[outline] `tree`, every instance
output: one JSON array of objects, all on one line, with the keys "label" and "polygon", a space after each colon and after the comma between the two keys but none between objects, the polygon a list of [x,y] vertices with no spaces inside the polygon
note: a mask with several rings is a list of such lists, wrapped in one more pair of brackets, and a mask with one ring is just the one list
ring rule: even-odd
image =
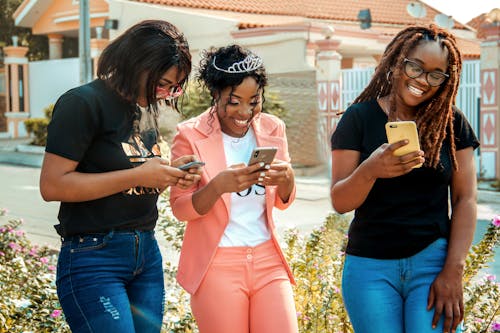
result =
[{"label": "tree", "polygon": [[[48,58],[48,38],[45,36],[32,35],[31,29],[22,27],[15,26],[13,15],[15,11],[21,4],[23,0],[0,0],[0,46],[5,46],[12,45],[12,39],[11,37],[15,35],[19,37],[19,43],[20,45],[29,47],[28,57],[30,61],[44,59]],[[3,66],[3,61],[1,61],[1,65]]]}]

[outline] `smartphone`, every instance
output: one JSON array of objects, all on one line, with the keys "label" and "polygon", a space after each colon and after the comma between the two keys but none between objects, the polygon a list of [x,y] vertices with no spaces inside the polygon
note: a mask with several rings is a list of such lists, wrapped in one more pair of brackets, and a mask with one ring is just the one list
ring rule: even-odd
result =
[{"label": "smartphone", "polygon": [[253,151],[247,165],[251,165],[256,163],[263,162],[264,162],[266,166],[267,164],[271,164],[277,152],[277,148],[275,147],[258,147],[253,150]]},{"label": "smartphone", "polygon": [[[415,121],[398,121],[396,122],[387,122],[385,126],[388,142],[391,144],[395,142],[400,141],[405,139],[408,140],[408,144],[404,146],[397,149],[394,153],[394,155],[399,156],[403,155],[420,150],[420,146],[418,133]],[[422,167],[422,163],[418,165],[414,166],[414,168]]]},{"label": "smartphone", "polygon": [[192,168],[196,168],[201,167],[205,165],[205,162],[197,161],[194,161],[187,163],[178,167],[179,169],[187,171],[188,170]]}]

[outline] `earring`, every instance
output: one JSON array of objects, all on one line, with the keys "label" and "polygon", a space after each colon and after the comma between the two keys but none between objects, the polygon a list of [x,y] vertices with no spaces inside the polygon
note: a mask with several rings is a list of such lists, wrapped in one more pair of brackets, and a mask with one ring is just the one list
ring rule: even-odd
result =
[{"label": "earring", "polygon": [[386,75],[386,78],[389,83],[391,82],[390,78],[392,74],[392,72],[393,71],[389,70]]}]

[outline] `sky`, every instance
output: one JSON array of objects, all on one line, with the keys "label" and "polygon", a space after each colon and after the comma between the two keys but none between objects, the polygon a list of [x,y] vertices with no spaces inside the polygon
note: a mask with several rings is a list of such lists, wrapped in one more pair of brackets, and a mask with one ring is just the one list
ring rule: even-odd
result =
[{"label": "sky", "polygon": [[422,0],[423,2],[448,15],[450,15],[456,20],[462,23],[466,23],[475,17],[483,13],[487,13],[494,8],[500,8],[500,0]]}]

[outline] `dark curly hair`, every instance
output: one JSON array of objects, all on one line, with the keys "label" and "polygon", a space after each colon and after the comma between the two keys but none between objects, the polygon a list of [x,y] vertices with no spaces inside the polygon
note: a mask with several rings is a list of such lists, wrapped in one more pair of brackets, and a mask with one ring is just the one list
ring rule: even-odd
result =
[{"label": "dark curly hair", "polygon": [[[393,83],[394,78],[399,78],[403,72],[403,61],[411,51],[421,43],[430,42],[438,42],[441,47],[448,49],[448,63],[447,72],[450,76],[440,87],[433,98],[419,105],[416,114],[416,122],[419,129],[420,140],[426,155],[426,165],[436,168],[439,163],[441,146],[449,133],[452,162],[454,170],[458,168],[456,157],[456,148],[454,139],[453,116],[453,110],[460,80],[460,74],[462,65],[461,56],[454,35],[435,25],[427,26],[412,26],[400,31],[388,45],[378,66],[369,84],[359,96],[355,99],[354,103],[370,100],[375,96],[377,98],[389,96],[389,121],[396,120],[396,88]],[[392,71],[390,79],[386,76]]]},{"label": "dark curly hair", "polygon": [[[191,70],[191,56],[187,41],[182,33],[171,23],[160,20],[147,20],[138,23],[131,27],[110,43],[104,50],[99,58],[97,73],[98,78],[106,81],[107,85],[117,92],[128,101],[135,103],[139,94],[139,84],[141,75],[147,72],[146,85],[146,100],[156,111],[156,89],[163,74],[173,66],[178,67],[179,75],[183,74],[187,76],[180,84],[184,87]],[[175,100],[173,107],[177,110],[177,104]]]},{"label": "dark curly hair", "polygon": [[[208,50],[203,51],[198,72],[196,78],[200,84],[205,86],[208,90],[212,98],[212,105],[216,104],[216,98],[220,98],[221,91],[228,87],[231,87],[231,95],[236,87],[241,84],[245,78],[252,77],[256,80],[257,84],[262,91],[262,96],[264,96],[264,88],[268,82],[267,74],[263,65],[252,71],[237,73],[227,73],[219,70],[214,67],[214,58],[216,58],[216,66],[225,69],[237,62],[244,60],[249,55],[253,53],[239,45],[232,44],[224,47],[216,48],[213,47]],[[213,107],[211,111],[212,117],[216,110]]]}]

